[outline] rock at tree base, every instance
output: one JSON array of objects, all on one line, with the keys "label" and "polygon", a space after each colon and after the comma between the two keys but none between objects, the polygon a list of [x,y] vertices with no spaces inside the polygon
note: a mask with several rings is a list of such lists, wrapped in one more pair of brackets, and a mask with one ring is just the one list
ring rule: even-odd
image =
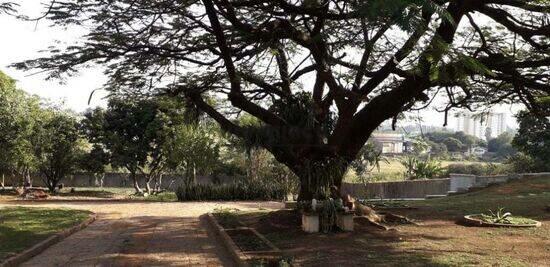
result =
[{"label": "rock at tree base", "polygon": [[22,198],[27,199],[37,199],[35,200],[43,199],[47,199],[49,196],[49,194],[45,192],[45,191],[41,189],[37,189],[27,188],[21,195]]}]

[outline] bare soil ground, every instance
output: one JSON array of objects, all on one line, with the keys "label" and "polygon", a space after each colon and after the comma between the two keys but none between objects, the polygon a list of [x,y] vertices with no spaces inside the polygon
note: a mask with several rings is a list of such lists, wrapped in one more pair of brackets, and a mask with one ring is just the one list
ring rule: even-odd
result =
[{"label": "bare soil ground", "polygon": [[[355,219],[355,231],[351,233],[311,234],[303,233],[300,228],[301,218],[299,212],[290,210],[268,211],[243,211],[236,214],[243,223],[255,228],[281,249],[285,250],[294,260],[294,264],[302,266],[550,266],[550,213],[544,209],[550,202],[550,181],[536,178],[517,181],[472,193],[439,199],[406,203],[420,208],[416,210],[401,210],[394,213],[405,215],[419,222],[421,226],[407,225],[394,225],[395,231],[382,231],[368,225],[360,218]],[[489,209],[496,210],[501,207],[515,215],[529,217],[543,222],[543,227],[526,229],[468,227],[457,224],[457,219],[466,214],[485,212]]]}]

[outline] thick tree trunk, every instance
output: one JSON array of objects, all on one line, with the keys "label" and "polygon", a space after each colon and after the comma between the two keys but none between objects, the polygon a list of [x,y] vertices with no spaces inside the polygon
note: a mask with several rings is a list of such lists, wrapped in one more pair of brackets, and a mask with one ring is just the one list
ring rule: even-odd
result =
[{"label": "thick tree trunk", "polygon": [[322,161],[303,161],[311,163],[302,164],[297,167],[293,168],[294,172],[300,179],[300,189],[298,197],[298,201],[304,201],[314,199],[324,199],[330,197],[330,191],[333,186],[340,188],[345,173],[351,161],[347,161],[340,158],[335,157],[333,158],[326,158]]},{"label": "thick tree trunk", "polygon": [[2,174],[2,179],[0,184],[1,184],[2,189],[5,189],[5,176],[6,175]]}]

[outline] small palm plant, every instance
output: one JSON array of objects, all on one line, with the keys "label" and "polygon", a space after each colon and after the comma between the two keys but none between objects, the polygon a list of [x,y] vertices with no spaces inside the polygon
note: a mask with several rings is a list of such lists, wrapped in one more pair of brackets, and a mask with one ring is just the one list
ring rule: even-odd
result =
[{"label": "small palm plant", "polygon": [[441,166],[441,162],[428,158],[425,160],[420,160],[413,156],[409,156],[402,160],[401,159],[401,164],[405,167],[406,171],[405,172],[405,176],[410,178],[411,180],[428,178],[429,179],[434,178],[442,174],[444,169]]}]

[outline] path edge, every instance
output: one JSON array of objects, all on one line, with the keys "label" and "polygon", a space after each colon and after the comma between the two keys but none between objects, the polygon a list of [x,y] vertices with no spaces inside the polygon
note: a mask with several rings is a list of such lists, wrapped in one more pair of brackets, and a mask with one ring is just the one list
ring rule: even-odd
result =
[{"label": "path edge", "polygon": [[212,213],[207,213],[206,216],[208,221],[212,227],[215,231],[215,235],[219,237],[227,251],[228,251],[233,261],[236,265],[241,267],[243,266],[247,266],[246,261],[248,258],[236,245],[233,241],[217,221]]},{"label": "path edge", "polygon": [[92,223],[97,219],[97,214],[91,213],[87,219],[77,225],[59,232],[28,249],[23,251],[12,257],[8,258],[0,263],[0,267],[6,267],[17,266],[29,260],[35,256],[39,254],[48,248],[58,243],[64,239],[77,232],[85,228]]}]

